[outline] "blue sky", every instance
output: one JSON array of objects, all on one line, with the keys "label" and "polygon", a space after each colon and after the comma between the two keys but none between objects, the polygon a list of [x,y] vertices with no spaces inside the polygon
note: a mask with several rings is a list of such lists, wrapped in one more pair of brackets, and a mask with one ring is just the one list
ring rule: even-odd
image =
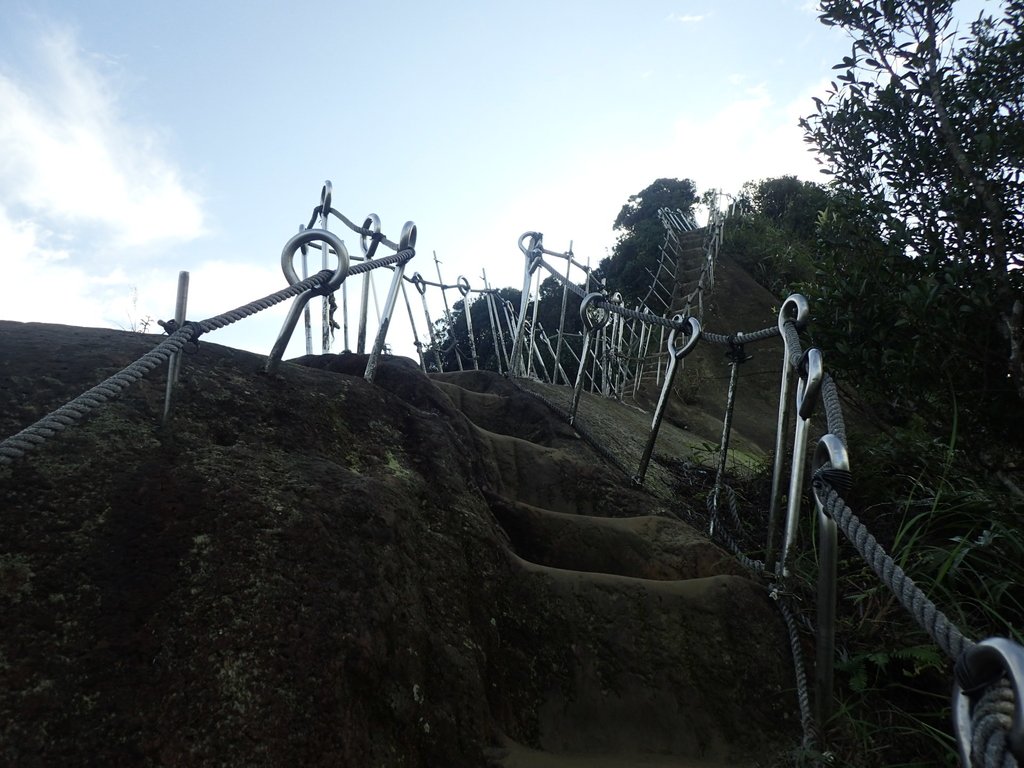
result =
[{"label": "blue sky", "polygon": [[[323,180],[334,182],[334,206],[356,221],[375,211],[392,240],[410,218],[418,224],[418,254],[408,268],[434,280],[434,250],[449,283],[462,273],[478,288],[482,267],[495,285],[521,285],[523,259],[515,244],[524,230],[542,231],[548,248],[563,251],[572,240],[577,258],[598,263],[615,241],[611,224],[625,200],[659,177],[692,177],[701,191],[714,187],[734,192],[747,180],[788,173],[819,180],[795,122],[810,111],[850,44],[842,32],[822,26],[807,0],[486,1],[337,3],[290,2],[0,1],[0,318],[123,328],[143,316],[170,317],[178,270],[191,271],[190,318],[201,319],[283,287],[280,250],[317,203]],[[286,308],[282,307],[211,336],[209,340],[266,353],[274,341]],[[399,308],[393,341],[397,352],[412,355],[406,310]],[[440,317],[440,296],[432,295],[433,317]],[[355,236],[345,233],[349,250],[358,250]],[[297,338],[288,355],[303,352]]]}]

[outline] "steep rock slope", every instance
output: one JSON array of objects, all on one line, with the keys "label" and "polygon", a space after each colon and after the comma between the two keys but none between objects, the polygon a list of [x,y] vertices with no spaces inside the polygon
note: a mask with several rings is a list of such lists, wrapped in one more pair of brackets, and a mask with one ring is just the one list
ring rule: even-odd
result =
[{"label": "steep rock slope", "polygon": [[[204,342],[185,362],[171,428],[158,428],[164,388],[157,374],[134,386],[122,398],[32,455],[0,469],[0,761],[8,764],[437,766],[670,765],[752,764],[795,741],[791,667],[782,626],[761,586],[743,577],[729,558],[666,512],[666,501],[633,489],[544,407],[497,376],[473,372],[431,382],[403,359],[386,360],[374,386],[358,377],[365,359],[351,355],[304,358],[271,377],[260,374],[263,358]],[[0,434],[11,434],[150,349],[154,338],[111,331],[0,322]]]}]

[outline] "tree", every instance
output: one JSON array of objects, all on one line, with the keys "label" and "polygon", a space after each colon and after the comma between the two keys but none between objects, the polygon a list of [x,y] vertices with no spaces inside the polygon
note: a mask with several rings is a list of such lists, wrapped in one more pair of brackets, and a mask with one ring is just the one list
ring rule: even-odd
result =
[{"label": "tree", "polygon": [[660,178],[640,192],[629,197],[614,221],[614,228],[619,234],[611,257],[602,260],[599,271],[609,287],[622,293],[628,301],[644,296],[651,283],[649,272],[655,273],[665,235],[664,228],[657,214],[661,208],[677,209],[688,215],[692,214],[693,208],[698,199],[693,180]]},{"label": "tree", "polygon": [[799,284],[812,282],[815,278],[816,263],[820,256],[816,240],[819,220],[831,201],[831,193],[822,185],[799,180],[793,175],[745,183],[739,197],[738,215],[730,222],[724,252],[750,273],[754,279],[781,299],[794,291]]},{"label": "tree", "polygon": [[954,330],[970,319],[973,327],[986,326],[971,343],[974,353],[992,344],[993,354],[980,364],[988,381],[1000,379],[993,363],[1012,376],[1018,396],[1024,398],[1024,134],[1024,1],[1008,0],[1001,19],[983,15],[961,36],[955,28],[954,0],[822,0],[821,22],[846,29],[853,38],[852,53],[834,68],[842,71],[813,115],[802,120],[807,140],[818,149],[837,186],[868,206],[892,252],[907,255],[932,309],[931,320]]}]

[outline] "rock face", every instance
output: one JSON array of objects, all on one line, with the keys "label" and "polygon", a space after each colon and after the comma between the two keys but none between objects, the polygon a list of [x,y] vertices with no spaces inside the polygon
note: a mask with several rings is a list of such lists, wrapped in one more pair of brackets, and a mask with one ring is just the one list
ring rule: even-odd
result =
[{"label": "rock face", "polygon": [[[159,428],[164,376],[156,372],[90,418],[0,472],[0,763],[14,765],[472,766],[753,764],[797,742],[792,668],[784,629],[762,586],[746,578],[729,557],[667,513],[675,502],[636,490],[538,401],[492,373],[447,374],[432,382],[407,360],[386,359],[373,386],[360,378],[365,357],[330,355],[299,359],[268,378],[259,356],[204,342],[185,359],[171,427]],[[156,339],[122,332],[0,322],[0,435],[9,436],[149,350]]]}]

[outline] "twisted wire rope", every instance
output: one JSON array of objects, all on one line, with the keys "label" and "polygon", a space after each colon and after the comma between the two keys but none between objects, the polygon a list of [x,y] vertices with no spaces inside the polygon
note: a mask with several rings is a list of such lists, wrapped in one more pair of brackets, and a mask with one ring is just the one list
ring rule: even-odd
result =
[{"label": "twisted wire rope", "polygon": [[933,640],[950,658],[955,659],[974,645],[936,606],[884,549],[831,485],[820,476],[813,480],[815,488],[822,500],[823,508],[876,574]]},{"label": "twisted wire rope", "polygon": [[781,595],[776,592],[773,597],[786,625],[790,642],[790,648],[793,660],[802,733],[802,745],[806,748],[810,748],[819,741],[819,733],[812,714],[810,702],[810,694],[800,642],[799,630],[794,616]]},{"label": "twisted wire rope", "polygon": [[[802,746],[809,749],[819,741],[819,735],[810,706],[810,694],[800,641],[799,629],[792,613],[778,589],[773,586],[769,593],[783,617],[787,631],[794,667],[795,682],[802,732]],[[764,574],[766,567],[763,561],[754,559],[745,554],[738,542],[723,524],[715,527],[715,534],[744,567],[755,575],[760,576]],[[724,484],[720,487],[726,498],[729,520],[737,531],[741,528],[737,501],[734,489],[729,484]],[[713,496],[709,496],[707,502],[709,514],[715,515]]]},{"label": "twisted wire rope", "polygon": [[185,324],[147,353],[123,369],[24,429],[0,442],[0,465],[9,464],[45,443],[50,438],[80,421],[93,411],[120,395],[126,388],[181,351],[185,344],[204,333],[225,327],[309,290],[320,289],[327,284],[333,274],[332,270],[325,270],[274,293],[200,322]]}]

